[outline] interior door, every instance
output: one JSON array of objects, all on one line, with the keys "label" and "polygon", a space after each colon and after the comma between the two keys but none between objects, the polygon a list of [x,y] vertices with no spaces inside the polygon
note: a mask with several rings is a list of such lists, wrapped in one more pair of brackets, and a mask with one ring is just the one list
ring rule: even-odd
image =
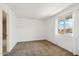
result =
[{"label": "interior door", "polygon": [[3,55],[6,55],[7,53],[7,15],[4,11],[2,12],[3,20],[2,22],[4,23],[2,23],[3,27]]}]

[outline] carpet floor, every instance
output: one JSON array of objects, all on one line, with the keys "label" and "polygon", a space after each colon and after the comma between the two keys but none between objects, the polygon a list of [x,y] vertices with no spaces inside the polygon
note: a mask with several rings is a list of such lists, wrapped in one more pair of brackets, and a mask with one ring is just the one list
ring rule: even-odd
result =
[{"label": "carpet floor", "polygon": [[52,43],[46,40],[38,40],[40,41],[36,41],[22,42],[18,42],[8,55],[9,56],[70,56],[74,55],[70,52]]}]

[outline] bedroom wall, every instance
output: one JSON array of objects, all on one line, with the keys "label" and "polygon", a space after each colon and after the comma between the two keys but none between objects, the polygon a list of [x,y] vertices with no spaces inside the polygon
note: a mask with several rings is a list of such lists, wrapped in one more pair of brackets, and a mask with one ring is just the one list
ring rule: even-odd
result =
[{"label": "bedroom wall", "polygon": [[[79,52],[79,47],[78,49],[79,45],[78,42],[79,44],[79,27],[78,29],[79,20],[78,22],[79,17],[77,16],[79,16],[78,11],[77,13],[79,6],[78,8],[79,4],[75,4],[71,6],[56,14],[55,16],[49,18],[51,19],[48,19],[48,28],[47,32],[48,30],[47,36],[48,34],[48,40],[53,43],[71,52],[74,54],[78,54]],[[74,23],[73,21],[74,25],[73,26],[73,33],[74,31],[73,35],[69,34],[59,35],[56,34],[56,20],[58,16],[66,13],[70,13],[68,12],[72,11]]]},{"label": "bedroom wall", "polygon": [[18,42],[25,41],[39,40],[43,40],[46,39],[45,32],[44,28],[45,30],[45,25],[44,21],[35,19],[31,19],[23,18],[18,18],[17,21],[16,30],[17,28],[17,36]]}]

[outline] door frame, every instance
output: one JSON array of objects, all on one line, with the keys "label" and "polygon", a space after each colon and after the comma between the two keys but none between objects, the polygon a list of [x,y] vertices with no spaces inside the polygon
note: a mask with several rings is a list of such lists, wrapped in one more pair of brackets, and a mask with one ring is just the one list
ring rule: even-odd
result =
[{"label": "door frame", "polygon": [[7,54],[9,50],[8,51],[9,47],[8,49],[8,33],[9,35],[8,31],[9,33],[8,29],[9,31],[8,26],[9,28],[8,21],[8,13],[4,10],[2,10],[2,56],[3,54],[3,11],[6,15],[6,24],[7,24],[6,28],[7,26],[6,31],[7,35],[6,38],[7,42],[6,40],[7,46]]}]

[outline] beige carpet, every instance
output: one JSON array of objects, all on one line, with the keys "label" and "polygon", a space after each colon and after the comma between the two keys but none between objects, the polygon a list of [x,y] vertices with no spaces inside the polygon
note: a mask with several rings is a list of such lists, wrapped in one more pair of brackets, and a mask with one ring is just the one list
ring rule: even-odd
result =
[{"label": "beige carpet", "polygon": [[72,56],[73,54],[68,51],[61,48],[53,44],[48,41],[44,40],[38,40],[40,41],[36,41],[24,42],[20,42],[16,44],[16,45],[8,55],[11,56]]}]

